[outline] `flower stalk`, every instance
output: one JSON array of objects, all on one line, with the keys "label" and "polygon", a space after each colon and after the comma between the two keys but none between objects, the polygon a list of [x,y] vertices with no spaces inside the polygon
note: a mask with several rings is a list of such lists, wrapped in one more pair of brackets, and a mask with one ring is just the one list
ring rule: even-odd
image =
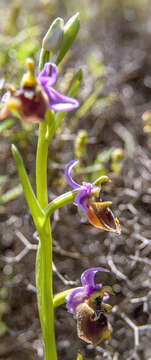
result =
[{"label": "flower stalk", "polygon": [[77,190],[72,190],[74,191],[70,191],[59,196],[52,201],[46,206],[44,210],[46,218],[50,217],[54,211],[55,211],[63,206],[73,202],[77,193]]},{"label": "flower stalk", "polygon": [[55,340],[54,321],[53,298],[52,270],[52,241],[50,224],[48,219],[45,226],[39,234],[40,239],[38,249],[36,263],[36,280],[37,296],[39,312],[44,342],[44,348],[45,360],[57,360],[56,347]]},{"label": "flower stalk", "polygon": [[[51,227],[49,218],[45,218],[45,222],[44,226],[40,229],[39,234],[39,243],[36,262],[36,280],[37,294],[39,313],[41,322],[44,344],[45,360],[56,360],[57,358],[56,348],[55,341],[54,320],[53,297],[52,267],[52,244]],[[46,120],[40,124],[39,129],[38,144],[37,148],[36,169],[36,182],[37,198],[41,208],[45,208],[48,203],[47,176],[47,163],[48,153],[49,139],[48,128],[47,124]]]}]

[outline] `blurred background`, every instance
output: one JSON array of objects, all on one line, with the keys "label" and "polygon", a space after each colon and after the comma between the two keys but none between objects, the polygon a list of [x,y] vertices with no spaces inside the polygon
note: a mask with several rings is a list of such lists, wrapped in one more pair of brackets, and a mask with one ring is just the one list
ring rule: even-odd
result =
[{"label": "blurred background", "polygon": [[[75,168],[74,175],[77,181],[93,181],[102,174],[108,174],[112,182],[103,186],[100,198],[104,201],[109,200],[113,201],[112,210],[120,220],[122,233],[119,237],[93,228],[87,221],[82,222],[75,206],[69,205],[56,212],[52,221],[54,262],[59,274],[54,271],[54,289],[56,293],[70,286],[72,281],[79,285],[81,272],[89,267],[102,266],[109,268],[113,272],[103,275],[103,284],[112,285],[115,294],[110,302],[113,306],[113,310],[109,317],[113,328],[112,338],[96,347],[86,344],[76,337],[76,321],[66,310],[65,304],[56,310],[56,334],[59,359],[71,360],[76,358],[77,351],[82,352],[84,360],[125,360],[149,360],[151,356],[151,250],[150,236],[151,192],[151,116],[150,112],[151,104],[151,2],[147,0],[83,0],[79,1],[69,0],[25,0],[0,0],[0,96],[6,83],[14,83],[18,87],[25,68],[26,57],[33,57],[38,65],[41,41],[54,18],[59,16],[67,20],[74,12],[80,11],[81,26],[79,34],[68,55],[62,63],[57,86],[59,91],[66,93],[76,71],[82,69],[84,75],[77,95],[81,105],[77,111],[68,115],[50,145],[48,165],[49,200],[69,189],[64,178],[64,170],[67,162],[75,158],[80,159],[80,165]],[[36,125],[26,126],[10,116],[8,119],[0,123],[0,309],[0,359],[17,360],[30,360],[43,359],[42,340],[35,293],[35,258],[37,243],[37,235],[23,195],[10,147],[11,142],[16,144],[22,155],[33,186],[35,181],[35,159],[38,129]],[[99,274],[96,281],[101,281]]]}]

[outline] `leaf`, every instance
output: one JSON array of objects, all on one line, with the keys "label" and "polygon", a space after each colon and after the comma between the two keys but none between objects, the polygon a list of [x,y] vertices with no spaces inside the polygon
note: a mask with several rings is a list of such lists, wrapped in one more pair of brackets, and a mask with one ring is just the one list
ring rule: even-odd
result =
[{"label": "leaf", "polygon": [[3,175],[0,175],[0,185],[6,182],[7,180],[7,176]]},{"label": "leaf", "polygon": [[14,199],[20,195],[22,194],[23,190],[21,184],[18,185],[14,187],[15,188],[9,190],[2,195],[0,197],[0,204],[3,204],[8,202]]},{"label": "leaf", "polygon": [[44,214],[36,198],[34,193],[29,179],[25,169],[24,166],[22,158],[18,150],[14,144],[12,146],[12,151],[14,159],[15,159],[17,168],[21,182],[26,200],[28,204],[30,210],[33,217],[34,222],[37,229],[39,229],[39,227],[43,225],[45,218]]},{"label": "leaf", "polygon": [[82,75],[82,70],[80,69],[75,76],[73,80],[69,91],[67,95],[73,97],[75,96],[78,90],[80,84],[82,80],[83,74]]},{"label": "leaf", "polygon": [[0,125],[0,133],[1,133],[9,128],[14,124],[14,120],[12,119],[7,119],[3,121]]},{"label": "leaf", "polygon": [[2,321],[0,321],[0,337],[4,336],[4,335],[6,332],[7,328],[6,324]]}]

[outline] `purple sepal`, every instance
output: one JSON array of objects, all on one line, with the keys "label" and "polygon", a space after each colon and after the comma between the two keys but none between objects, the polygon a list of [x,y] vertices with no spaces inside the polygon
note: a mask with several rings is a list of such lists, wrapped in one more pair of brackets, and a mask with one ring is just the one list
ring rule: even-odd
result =
[{"label": "purple sepal", "polygon": [[102,288],[102,284],[99,284],[94,286],[86,285],[85,286],[85,292],[88,297],[92,292],[96,290],[100,290]]},{"label": "purple sepal", "polygon": [[79,189],[79,191],[75,198],[75,202],[74,200],[75,205],[81,209],[85,216],[87,215],[88,208],[88,204],[89,196],[91,193],[92,188],[92,184],[91,183],[83,182],[82,185],[77,184],[72,178],[71,175],[71,171],[74,166],[78,163],[78,160],[73,160],[69,162],[66,167],[65,172],[66,179],[69,185],[76,189]]},{"label": "purple sepal", "polygon": [[55,112],[59,112],[70,111],[77,108],[79,106],[79,102],[75,99],[74,98],[63,95],[51,87],[56,83],[57,77],[57,69],[56,65],[50,62],[49,62],[45,64],[43,69],[40,73],[37,79],[47,95],[49,100],[49,108],[55,111]]},{"label": "purple sepal", "polygon": [[91,268],[85,271],[81,276],[81,282],[83,286],[89,285],[90,286],[93,288],[95,287],[94,278],[96,273],[99,272],[108,272],[110,271],[101,267],[94,267],[96,268]]},{"label": "purple sepal", "polygon": [[84,190],[80,190],[78,194],[76,196],[74,202],[75,205],[81,209],[85,216],[87,215],[88,208],[87,207],[88,202],[87,191],[86,189],[82,189]]},{"label": "purple sepal", "polygon": [[84,187],[86,189],[87,193],[87,195],[90,195],[92,190],[92,184],[91,183],[84,182],[82,183],[82,187]]},{"label": "purple sepal", "polygon": [[69,313],[75,314],[76,310],[76,306],[86,298],[86,296],[85,291],[83,287],[81,287],[77,289],[73,289],[66,297],[65,300],[68,305],[68,312],[71,312]]},{"label": "purple sepal", "polygon": [[63,95],[54,89],[47,86],[45,88],[45,93],[46,91],[49,101],[49,107],[56,112],[61,112],[70,111],[77,108],[79,106],[79,102],[77,100],[67,96]]},{"label": "purple sepal", "polygon": [[74,166],[78,163],[78,160],[72,160],[66,165],[65,172],[65,176],[68,184],[72,187],[76,189],[82,187],[74,181],[71,176],[71,171]]}]

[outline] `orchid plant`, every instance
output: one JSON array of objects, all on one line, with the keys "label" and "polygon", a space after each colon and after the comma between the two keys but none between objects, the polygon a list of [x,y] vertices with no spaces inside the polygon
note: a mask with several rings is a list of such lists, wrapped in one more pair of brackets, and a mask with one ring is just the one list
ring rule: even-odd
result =
[{"label": "orchid plant", "polygon": [[[80,185],[75,182],[71,176],[71,171],[77,161],[72,159],[66,167],[65,174],[67,182],[73,189],[48,203],[47,169],[48,147],[51,140],[65,115],[67,111],[75,110],[79,106],[79,102],[73,97],[76,95],[81,79],[81,70],[76,74],[69,91],[67,95],[63,95],[56,91],[53,87],[57,80],[58,74],[57,67],[60,63],[71,46],[76,36],[79,29],[79,14],[75,14],[65,25],[60,17],[54,21],[43,40],[39,63],[40,73],[36,78],[35,73],[35,66],[33,60],[28,59],[26,63],[27,71],[22,79],[20,88],[16,89],[11,85],[2,99],[4,106],[0,115],[1,120],[7,117],[10,113],[14,113],[18,118],[26,122],[33,122],[39,124],[39,130],[36,163],[36,194],[34,193],[21,156],[15,145],[12,145],[12,151],[17,167],[26,200],[28,204],[36,228],[39,236],[39,243],[36,262],[36,279],[37,297],[39,313],[44,343],[44,352],[45,360],[57,360],[54,326],[54,308],[66,302],[69,313],[76,314],[77,320],[77,328],[79,337],[88,342],[96,345],[103,339],[109,338],[112,331],[111,326],[107,318],[107,312],[111,309],[110,305],[106,303],[112,293],[110,286],[95,285],[94,281],[94,277],[97,272],[108,272],[108,270],[100,267],[88,269],[81,276],[82,287],[74,289],[69,289],[54,296],[53,292],[52,269],[52,242],[50,218],[53,212],[66,204],[74,202],[83,215],[88,217],[90,223],[96,227],[119,234],[120,232],[120,226],[118,221],[114,216],[109,207],[112,202],[104,202],[100,201],[100,191],[102,182],[109,181],[108,177],[104,176],[96,180],[93,184],[84,182]],[[56,58],[55,62],[50,61],[52,54]]]}]

